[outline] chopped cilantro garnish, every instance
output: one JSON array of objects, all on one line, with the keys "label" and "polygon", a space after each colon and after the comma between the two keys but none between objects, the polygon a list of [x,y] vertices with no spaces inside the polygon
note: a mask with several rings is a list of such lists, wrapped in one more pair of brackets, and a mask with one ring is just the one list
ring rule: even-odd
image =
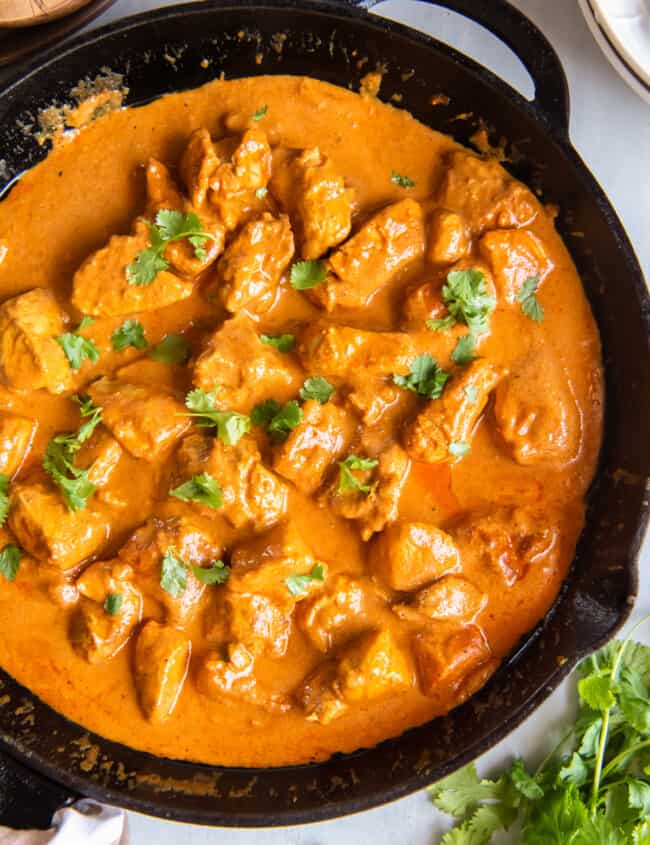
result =
[{"label": "chopped cilantro garnish", "polygon": [[104,603],[104,609],[108,615],[113,616],[117,614],[122,606],[123,600],[122,595],[115,593],[108,593]]},{"label": "chopped cilantro garnish", "polygon": [[250,430],[250,420],[248,416],[235,412],[216,408],[214,393],[200,389],[194,389],[188,393],[185,403],[190,412],[189,416],[194,417],[198,425],[204,427],[216,427],[218,438],[227,445],[233,445]]},{"label": "chopped cilantro garnish", "polygon": [[0,552],[0,574],[8,581],[13,581],[15,580],[23,553],[21,548],[14,544],[9,543],[4,546]]},{"label": "chopped cilantro garnish", "polygon": [[308,574],[293,574],[284,579],[289,592],[293,596],[300,596],[306,593],[310,584],[314,582],[324,582],[325,578],[325,566],[321,563],[316,563]]},{"label": "chopped cilantro garnish", "polygon": [[153,360],[169,364],[183,364],[188,360],[191,354],[191,349],[186,339],[181,335],[174,333],[169,333],[160,342],[150,349],[148,356]]},{"label": "chopped cilantro garnish", "polygon": [[138,320],[128,319],[123,322],[113,333],[111,337],[112,346],[115,351],[121,351],[129,347],[139,350],[145,349],[148,345],[144,332],[144,327]]},{"label": "chopped cilantro garnish", "polygon": [[85,360],[95,363],[99,359],[100,353],[94,341],[79,334],[79,332],[94,322],[92,318],[84,317],[75,332],[67,332],[54,338],[63,350],[71,368],[75,371],[79,370]]},{"label": "chopped cilantro garnish", "polygon": [[310,400],[315,400],[322,404],[328,402],[331,398],[334,392],[334,388],[325,378],[318,376],[307,378],[299,392],[300,398],[304,401]]},{"label": "chopped cilantro garnish", "polygon": [[395,184],[403,188],[411,188],[415,186],[415,183],[412,179],[405,175],[403,175],[392,169],[391,177],[391,181]]},{"label": "chopped cilantro garnish", "polygon": [[9,510],[9,497],[8,493],[9,489],[9,478],[7,475],[0,473],[0,526],[2,526],[6,520]]},{"label": "chopped cilantro garnish", "polygon": [[161,588],[174,597],[178,597],[185,592],[187,585],[187,568],[184,560],[178,556],[177,550],[174,546],[170,546],[166,550],[162,558],[160,584]]},{"label": "chopped cilantro garnish", "polygon": [[284,353],[290,352],[295,347],[295,335],[291,334],[270,335],[262,334],[259,339],[264,343],[275,348]]},{"label": "chopped cilantro garnish", "polygon": [[539,276],[535,275],[528,278],[519,291],[517,295],[517,300],[521,305],[523,313],[532,320],[536,322],[542,322],[544,319],[544,311],[536,296],[540,281]]},{"label": "chopped cilantro garnish", "polygon": [[474,335],[470,333],[459,338],[454,349],[451,354],[451,360],[458,365],[464,365],[468,364],[475,359],[474,351],[475,349],[475,342]]},{"label": "chopped cilantro garnish", "polygon": [[266,114],[268,110],[268,106],[265,104],[258,108],[251,116],[251,120],[258,121],[263,118]]},{"label": "chopped cilantro garnish", "polygon": [[473,336],[483,333],[487,330],[489,317],[496,307],[496,300],[488,291],[485,275],[479,270],[473,269],[452,271],[448,273],[446,283],[442,289],[442,297],[450,313],[446,317],[427,321],[427,327],[436,331],[443,331],[449,329],[456,323],[465,323]]},{"label": "chopped cilantro garnish", "polygon": [[169,243],[186,238],[193,248],[197,259],[204,260],[206,256],[204,247],[208,240],[215,240],[214,236],[203,230],[202,224],[196,213],[165,209],[161,209],[156,216],[154,224],[149,224],[150,246],[141,251],[126,269],[126,278],[130,285],[143,286],[151,284],[159,272],[168,269],[169,265],[163,253]]},{"label": "chopped cilantro garnish", "polygon": [[289,434],[302,420],[302,410],[296,400],[291,400],[283,405],[274,400],[267,400],[258,404],[252,409],[251,418],[252,423],[265,429],[274,440],[281,441],[285,440]]},{"label": "chopped cilantro garnish", "polygon": [[450,375],[441,369],[435,360],[428,352],[414,358],[411,363],[410,373],[406,375],[394,375],[393,380],[396,385],[432,399],[439,398]]},{"label": "chopped cilantro garnish", "polygon": [[379,463],[378,459],[363,458],[356,455],[350,455],[344,460],[338,463],[339,468],[338,493],[353,492],[358,492],[368,495],[372,488],[370,484],[362,483],[353,473],[353,471],[368,471],[376,467]]},{"label": "chopped cilantro garnish", "polygon": [[221,560],[214,560],[210,567],[192,566],[192,571],[196,578],[203,583],[208,585],[223,584],[227,581],[230,575],[230,567],[226,566]]},{"label": "chopped cilantro garnish", "polygon": [[303,260],[292,265],[290,273],[290,279],[292,287],[297,290],[303,290],[310,289],[322,283],[325,279],[327,275],[327,269],[325,263],[320,260]]},{"label": "chopped cilantro garnish", "polygon": [[206,473],[202,473],[194,476],[186,482],[171,490],[170,495],[184,501],[191,501],[206,505],[211,508],[216,509],[222,507],[223,503],[223,492],[221,487],[217,481],[210,475]]}]

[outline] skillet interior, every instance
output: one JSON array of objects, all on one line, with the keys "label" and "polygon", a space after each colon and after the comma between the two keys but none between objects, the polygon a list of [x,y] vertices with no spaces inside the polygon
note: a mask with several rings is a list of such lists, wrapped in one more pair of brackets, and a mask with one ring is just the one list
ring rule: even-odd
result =
[{"label": "skillet interior", "polygon": [[[220,825],[277,825],[317,820],[363,809],[407,794],[483,752],[506,734],[554,688],[580,657],[607,639],[626,618],[636,589],[635,559],[647,517],[646,483],[650,461],[645,443],[650,420],[649,302],[641,272],[625,235],[598,186],[573,151],[561,130],[488,72],[427,37],[352,10],[314,2],[296,6],[246,3],[233,7],[215,2],[166,10],[109,27],[109,36],[90,35],[41,69],[30,72],[0,96],[0,187],[46,154],[24,127],[35,122],[39,110],[63,99],[74,84],[106,67],[125,76],[129,105],[139,105],[165,92],[197,86],[223,71],[229,78],[260,73],[306,74],[344,86],[357,87],[361,74],[390,58],[380,96],[403,95],[402,105],[428,125],[466,142],[480,119],[510,141],[514,175],[543,192],[543,198],[560,206],[558,226],[579,268],[602,335],[607,385],[606,429],[600,469],[591,493],[586,526],[571,573],[553,611],[475,698],[451,714],[372,749],[313,766],[266,770],[222,769],[152,757],[91,735],[64,719],[0,672],[1,693],[10,699],[0,710],[0,740],[11,754],[74,790],[120,805],[170,818]],[[451,98],[450,104],[431,108],[430,96],[441,91]],[[458,120],[458,114],[473,112],[473,119]],[[367,55],[369,61],[359,70],[356,62]],[[213,60],[207,69],[200,66],[204,57]]]}]

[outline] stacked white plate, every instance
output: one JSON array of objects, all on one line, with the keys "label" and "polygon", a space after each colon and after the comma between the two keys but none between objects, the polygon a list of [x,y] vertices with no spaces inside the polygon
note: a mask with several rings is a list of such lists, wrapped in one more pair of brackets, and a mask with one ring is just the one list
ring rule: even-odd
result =
[{"label": "stacked white plate", "polygon": [[630,86],[650,104],[650,0],[579,0],[581,8],[590,29],[609,61]]}]

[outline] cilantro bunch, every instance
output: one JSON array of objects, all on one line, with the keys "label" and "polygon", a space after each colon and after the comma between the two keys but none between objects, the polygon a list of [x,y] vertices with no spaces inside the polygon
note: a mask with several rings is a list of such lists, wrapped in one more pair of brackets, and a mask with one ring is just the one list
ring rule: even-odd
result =
[{"label": "cilantro bunch", "polygon": [[430,794],[436,807],[460,820],[460,824],[443,837],[441,845],[488,845],[496,832],[507,829],[515,822],[521,824],[521,845],[650,845],[650,648],[628,639],[624,641],[613,641],[578,667],[580,707],[576,723],[533,775],[528,772],[522,760],[516,760],[508,771],[495,780],[479,779],[473,764],[430,787]]}]

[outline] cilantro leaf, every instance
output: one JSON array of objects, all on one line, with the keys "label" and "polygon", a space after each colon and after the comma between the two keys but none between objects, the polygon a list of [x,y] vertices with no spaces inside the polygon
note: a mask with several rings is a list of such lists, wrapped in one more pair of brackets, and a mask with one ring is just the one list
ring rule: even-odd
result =
[{"label": "cilantro leaf", "polygon": [[174,597],[178,597],[185,592],[187,585],[187,568],[184,560],[178,556],[177,550],[174,546],[170,546],[166,550],[162,558],[160,584],[161,588]]},{"label": "cilantro leaf", "polygon": [[259,337],[262,342],[275,348],[284,353],[290,352],[295,347],[295,335],[291,334],[269,335],[263,334]]},{"label": "cilantro leaf", "polygon": [[267,400],[255,406],[251,412],[251,422],[265,429],[271,438],[277,441],[284,441],[292,430],[302,421],[303,411],[296,400],[290,400],[282,406],[274,400]]},{"label": "cilantro leaf", "polygon": [[[453,319],[455,323],[463,323],[467,325],[471,334],[476,336],[487,331],[489,318],[496,306],[496,300],[488,291],[486,278],[481,270],[473,269],[450,271],[447,276],[446,283],[442,289],[442,297],[449,312],[449,317]],[[428,327],[437,330],[441,330],[441,320],[427,322]],[[450,328],[452,324],[445,318],[444,328]]]},{"label": "cilantro leaf", "polygon": [[327,273],[326,264],[320,260],[305,260],[294,263],[291,268],[290,275],[290,281],[293,288],[297,290],[303,290],[310,289],[320,284],[325,280]]},{"label": "cilantro leaf", "polygon": [[214,392],[200,389],[194,389],[188,393],[185,404],[190,412],[189,416],[194,417],[200,427],[215,427],[218,438],[227,445],[234,445],[249,431],[251,422],[248,416],[235,412],[218,409],[216,406]]},{"label": "cilantro leaf", "polygon": [[589,775],[589,769],[580,755],[576,752],[574,752],[568,763],[560,769],[558,777],[561,782],[580,786],[587,782]]},{"label": "cilantro leaf", "polygon": [[[155,279],[159,272],[169,269],[169,265],[162,255],[161,247],[157,246],[150,246],[140,251],[132,263],[127,266],[126,271],[127,282],[131,285],[136,286],[145,286],[151,284]],[[150,226],[150,233],[154,227]]]},{"label": "cilantro leaf", "polygon": [[451,360],[458,365],[465,365],[471,363],[475,358],[474,352],[475,348],[475,340],[474,335],[470,333],[459,338],[454,349],[451,354]]},{"label": "cilantro leaf", "polygon": [[415,357],[411,362],[409,375],[393,375],[393,381],[396,385],[432,399],[439,398],[450,375],[439,368],[435,359],[429,353]]},{"label": "cilantro leaf", "polygon": [[194,235],[203,236],[202,225],[198,216],[193,212],[184,212],[176,210],[162,209],[156,214],[155,224],[161,238],[165,241],[169,241]]},{"label": "cilantro leaf", "polygon": [[522,759],[516,759],[509,772],[510,781],[518,792],[527,799],[535,800],[543,797],[544,793],[543,789],[527,771]]},{"label": "cilantro leaf", "polygon": [[293,574],[284,579],[289,592],[293,596],[300,596],[306,593],[310,584],[314,582],[324,582],[325,578],[325,566],[321,563],[316,563],[308,574]]},{"label": "cilantro leaf", "polygon": [[524,283],[517,295],[517,300],[521,305],[523,313],[532,320],[536,322],[542,322],[544,319],[544,312],[543,308],[537,299],[536,294],[540,281],[539,276],[530,276]]},{"label": "cilantro leaf", "polygon": [[452,328],[456,325],[456,318],[449,314],[442,318],[428,319],[425,324],[428,329],[432,331],[446,331]]},{"label": "cilantro leaf", "polygon": [[358,492],[367,495],[371,492],[371,485],[363,483],[353,474],[353,471],[368,471],[374,469],[379,463],[378,459],[365,458],[352,454],[342,461],[338,463],[339,468],[338,493],[353,492]]},{"label": "cilantro leaf", "polygon": [[119,612],[123,602],[123,598],[120,594],[114,593],[108,593],[104,602],[104,609],[108,615],[113,616]]},{"label": "cilantro leaf", "polygon": [[[63,350],[71,368],[75,371],[79,370],[85,360],[95,363],[99,358],[100,353],[94,341],[84,337],[75,332],[68,332],[54,338]],[[80,325],[77,331],[84,326]]]},{"label": "cilantro leaf", "polygon": [[611,688],[611,679],[606,675],[591,675],[582,679],[578,684],[578,690],[580,697],[591,709],[596,710],[606,709],[612,706],[615,701]]},{"label": "cilantro leaf", "polygon": [[330,400],[334,392],[334,387],[323,377],[318,376],[308,378],[299,392],[300,398],[304,401],[310,400],[315,400],[322,404],[324,404]]},{"label": "cilantro leaf", "polygon": [[148,345],[147,341],[144,334],[144,326],[137,320],[130,319],[124,321],[113,333],[111,337],[112,346],[115,351],[121,351],[129,347],[139,350],[145,349]]},{"label": "cilantro leaf", "polygon": [[0,574],[8,581],[14,581],[18,571],[23,552],[21,548],[14,544],[9,543],[4,546],[0,552]]},{"label": "cilantro leaf", "polygon": [[198,475],[194,475],[191,479],[175,488],[170,491],[170,495],[184,501],[194,501],[214,509],[222,507],[223,503],[223,492],[221,486],[210,474],[203,473]]},{"label": "cilantro leaf", "polygon": [[174,333],[169,333],[160,342],[150,349],[148,356],[153,360],[169,364],[183,364],[188,360],[191,354],[191,349],[186,339],[181,335]]},{"label": "cilantro leaf", "polygon": [[0,473],[0,526],[2,526],[6,520],[9,510],[9,497],[8,493],[9,489],[9,478],[7,475]]},{"label": "cilantro leaf", "polygon": [[415,183],[412,179],[405,175],[403,175],[392,169],[391,176],[391,181],[395,184],[403,188],[411,188],[415,186]]},{"label": "cilantro leaf", "polygon": [[221,560],[215,560],[210,567],[191,566],[193,573],[196,578],[203,583],[209,585],[220,585],[226,583],[230,575],[230,567],[226,566]]},{"label": "cilantro leaf", "polygon": [[268,105],[264,104],[255,111],[251,116],[251,120],[258,121],[263,118],[266,114],[268,110]]}]

